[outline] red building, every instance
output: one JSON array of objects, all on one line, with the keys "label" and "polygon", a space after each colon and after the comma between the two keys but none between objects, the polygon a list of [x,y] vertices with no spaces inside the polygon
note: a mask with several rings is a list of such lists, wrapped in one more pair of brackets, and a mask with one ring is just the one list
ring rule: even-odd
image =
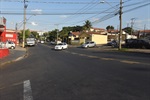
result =
[{"label": "red building", "polygon": [[11,30],[6,29],[6,19],[3,17],[1,17],[0,20],[0,41],[2,42],[11,41],[15,43],[16,45],[18,42],[18,36],[16,32],[17,31]]},{"label": "red building", "polygon": [[[0,17],[0,41],[4,42],[4,40],[6,32],[6,19],[4,17]],[[0,58],[2,58],[8,55],[9,55],[9,50],[6,48],[0,48]]]},{"label": "red building", "polygon": [[4,17],[0,17],[0,41],[3,41],[4,34],[6,33],[6,19]]}]

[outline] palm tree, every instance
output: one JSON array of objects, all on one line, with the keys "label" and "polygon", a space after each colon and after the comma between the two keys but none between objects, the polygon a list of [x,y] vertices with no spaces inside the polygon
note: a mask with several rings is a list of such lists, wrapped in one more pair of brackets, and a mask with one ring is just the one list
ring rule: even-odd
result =
[{"label": "palm tree", "polygon": [[91,22],[89,20],[85,21],[85,22],[83,26],[84,30],[88,30],[89,31],[92,26]]}]

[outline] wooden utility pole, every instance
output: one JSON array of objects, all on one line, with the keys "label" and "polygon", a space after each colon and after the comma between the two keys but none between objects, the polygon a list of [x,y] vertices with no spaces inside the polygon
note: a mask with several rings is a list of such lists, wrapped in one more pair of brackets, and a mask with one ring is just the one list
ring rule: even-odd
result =
[{"label": "wooden utility pole", "polygon": [[122,46],[121,48],[122,35],[122,2],[123,4],[122,0],[120,0],[120,8],[119,17],[120,23],[120,27],[119,40],[119,48],[117,49],[121,50]]},{"label": "wooden utility pole", "polygon": [[23,31],[23,39],[22,46],[24,49],[25,45],[25,35],[26,23],[26,8],[27,10],[26,0],[24,0],[24,18]]}]

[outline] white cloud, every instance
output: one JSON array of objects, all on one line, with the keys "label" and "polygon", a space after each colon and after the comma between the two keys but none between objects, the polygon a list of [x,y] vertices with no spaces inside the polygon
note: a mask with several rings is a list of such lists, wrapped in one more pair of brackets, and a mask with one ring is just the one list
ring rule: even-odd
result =
[{"label": "white cloud", "polygon": [[99,22],[99,18],[92,18],[91,21],[92,24],[98,24]]},{"label": "white cloud", "polygon": [[97,21],[100,19],[98,18],[92,18],[91,20],[92,22]]},{"label": "white cloud", "polygon": [[60,18],[67,18],[69,16],[65,15],[61,15],[63,16],[60,16]]},{"label": "white cloud", "polygon": [[42,9],[33,9],[35,10],[31,10],[31,12],[34,12],[36,14],[42,14]]},{"label": "white cloud", "polygon": [[34,22],[32,22],[31,23],[33,26],[37,26],[38,24]]}]

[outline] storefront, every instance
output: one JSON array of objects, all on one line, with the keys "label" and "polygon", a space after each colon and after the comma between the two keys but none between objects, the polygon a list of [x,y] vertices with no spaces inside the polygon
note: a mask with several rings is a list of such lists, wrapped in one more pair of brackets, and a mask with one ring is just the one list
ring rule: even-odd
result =
[{"label": "storefront", "polygon": [[[15,44],[19,43],[17,42],[18,40],[18,36],[15,31],[11,30],[7,30],[6,27],[6,19],[4,17],[0,17],[0,41],[2,45],[3,42],[10,41],[14,42]],[[5,47],[4,48],[1,44],[0,46],[0,59],[9,55],[9,49]]]},{"label": "storefront", "polygon": [[4,17],[0,17],[0,41],[2,42],[11,41],[15,43],[16,45],[18,42],[18,35],[15,30],[9,29],[11,30],[6,29],[6,19]]}]

